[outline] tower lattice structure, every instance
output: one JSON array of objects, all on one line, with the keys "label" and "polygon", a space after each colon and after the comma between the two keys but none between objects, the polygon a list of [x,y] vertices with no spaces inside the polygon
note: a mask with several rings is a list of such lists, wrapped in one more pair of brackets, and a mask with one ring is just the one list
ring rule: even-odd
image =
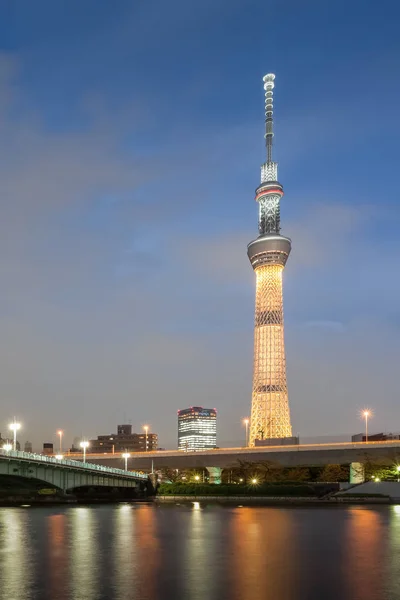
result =
[{"label": "tower lattice structure", "polygon": [[265,133],[267,160],[261,167],[261,183],[256,190],[256,200],[259,206],[259,237],[248,245],[248,255],[256,276],[256,289],[253,380],[249,445],[253,447],[256,439],[286,438],[292,436],[287,386],[284,338],[283,303],[282,277],[284,268],[291,250],[291,239],[280,235],[280,201],[283,194],[283,186],[278,182],[277,163],[272,161],[273,121],[273,92],[275,75],[269,74],[263,77],[265,94]]}]

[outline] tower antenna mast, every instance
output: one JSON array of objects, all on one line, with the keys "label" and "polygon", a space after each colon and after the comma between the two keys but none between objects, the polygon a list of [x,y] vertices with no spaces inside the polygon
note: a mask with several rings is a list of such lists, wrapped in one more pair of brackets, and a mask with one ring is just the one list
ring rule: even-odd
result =
[{"label": "tower antenna mast", "polygon": [[272,157],[273,129],[273,94],[275,75],[273,74],[268,74],[263,77],[265,94],[265,135],[267,154],[267,163],[272,163]]}]

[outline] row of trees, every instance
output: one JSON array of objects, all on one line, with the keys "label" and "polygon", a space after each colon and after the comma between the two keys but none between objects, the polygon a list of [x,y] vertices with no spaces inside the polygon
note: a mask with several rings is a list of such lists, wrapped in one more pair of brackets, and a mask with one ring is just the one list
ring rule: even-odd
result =
[{"label": "row of trees", "polygon": [[[312,482],[349,482],[349,465],[329,464],[322,467],[303,467],[285,468],[268,461],[257,463],[238,461],[238,466],[230,469],[223,469],[221,477],[222,483],[244,485],[256,479],[257,483]],[[400,461],[392,461],[385,464],[375,463],[366,458],[363,463],[363,467],[365,480],[378,479],[382,481],[397,481],[400,475],[398,468]],[[207,470],[202,468],[181,470],[165,468],[161,470],[162,482],[199,483],[205,483],[209,481],[209,474]]]},{"label": "row of trees", "polygon": [[[328,482],[349,481],[349,467],[340,465],[327,465],[323,467],[316,467],[309,468],[305,467],[285,468],[280,467],[269,462],[254,463],[240,462],[238,467],[229,469],[223,469],[221,477],[222,483],[229,484],[241,484],[245,485],[254,480],[260,484],[264,483],[305,482]],[[181,470],[175,469],[163,468],[161,471],[161,477],[163,482],[180,483],[204,483],[209,481],[209,474],[207,470],[202,468]]]}]

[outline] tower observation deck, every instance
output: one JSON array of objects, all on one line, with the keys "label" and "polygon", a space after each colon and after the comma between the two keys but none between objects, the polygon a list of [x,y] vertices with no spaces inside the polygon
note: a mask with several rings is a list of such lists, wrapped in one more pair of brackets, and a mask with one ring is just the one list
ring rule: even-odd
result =
[{"label": "tower observation deck", "polygon": [[273,129],[273,95],[275,75],[269,74],[264,76],[266,161],[261,167],[261,184],[257,187],[255,199],[259,207],[259,236],[248,245],[248,255],[256,276],[256,292],[255,315],[253,382],[249,445],[254,446],[256,440],[283,438],[290,438],[292,434],[287,388],[284,337],[282,279],[284,268],[291,250],[291,239],[280,235],[280,201],[283,195],[283,186],[278,182],[277,163],[272,161]]}]

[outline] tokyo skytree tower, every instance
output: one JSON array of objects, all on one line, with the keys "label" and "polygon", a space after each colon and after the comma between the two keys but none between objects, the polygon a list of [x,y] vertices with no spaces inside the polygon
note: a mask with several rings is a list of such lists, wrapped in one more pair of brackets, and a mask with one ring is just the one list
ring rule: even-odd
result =
[{"label": "tokyo skytree tower", "polygon": [[278,182],[277,163],[272,161],[273,123],[273,94],[275,74],[264,75],[265,105],[265,119],[266,161],[261,167],[261,183],[256,190],[255,198],[259,206],[259,237],[248,245],[248,255],[256,276],[256,288],[253,380],[249,445],[254,446],[256,439],[288,438],[292,436],[288,398],[284,341],[282,280],[283,270],[291,250],[291,239],[280,235],[280,200],[283,195],[283,186]]}]

